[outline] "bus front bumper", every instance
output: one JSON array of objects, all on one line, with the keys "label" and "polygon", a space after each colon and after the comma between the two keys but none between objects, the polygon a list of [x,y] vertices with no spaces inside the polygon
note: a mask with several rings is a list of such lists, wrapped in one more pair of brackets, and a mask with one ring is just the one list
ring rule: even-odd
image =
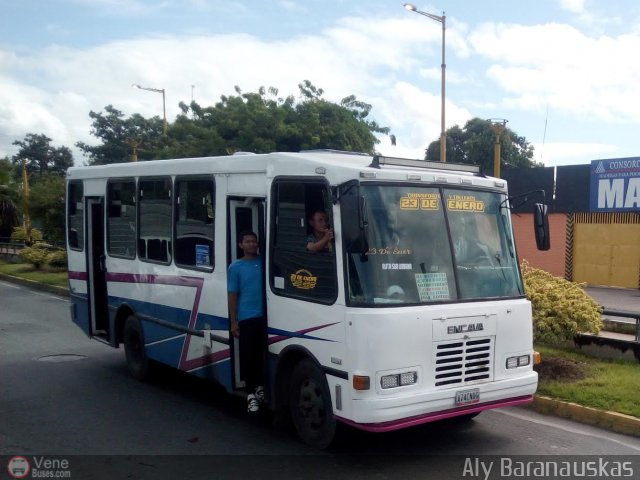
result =
[{"label": "bus front bumper", "polygon": [[[382,432],[391,431],[440,420],[477,413],[491,409],[511,406],[524,405],[532,402],[537,386],[538,375],[535,371],[527,375],[512,379],[496,381],[486,384],[472,385],[460,388],[409,394],[389,398],[381,397],[369,399],[352,399],[353,420],[336,415],[336,419],[361,430],[376,432]],[[478,388],[480,392],[479,402],[469,405],[456,407],[454,400],[457,391]]]}]

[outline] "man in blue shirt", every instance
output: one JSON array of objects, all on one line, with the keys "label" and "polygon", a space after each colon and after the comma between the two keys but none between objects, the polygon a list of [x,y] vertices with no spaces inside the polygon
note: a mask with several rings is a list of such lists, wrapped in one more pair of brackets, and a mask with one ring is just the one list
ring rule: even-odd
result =
[{"label": "man in blue shirt", "polygon": [[264,400],[264,360],[267,331],[263,305],[264,279],[262,261],[258,254],[258,244],[257,235],[253,232],[247,231],[240,234],[239,248],[243,251],[243,256],[230,265],[228,271],[228,300],[230,320],[230,329],[233,336],[239,339],[240,359],[240,370],[249,394],[247,398],[249,414],[259,412],[260,405]]}]

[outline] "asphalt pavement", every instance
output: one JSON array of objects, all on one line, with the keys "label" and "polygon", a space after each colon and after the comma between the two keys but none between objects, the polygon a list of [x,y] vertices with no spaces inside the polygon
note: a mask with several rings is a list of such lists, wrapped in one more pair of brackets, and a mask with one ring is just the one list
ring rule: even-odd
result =
[{"label": "asphalt pavement", "polygon": [[640,313],[640,289],[635,289],[608,287],[585,287],[586,292],[592,297],[601,305],[607,309],[637,312]]}]

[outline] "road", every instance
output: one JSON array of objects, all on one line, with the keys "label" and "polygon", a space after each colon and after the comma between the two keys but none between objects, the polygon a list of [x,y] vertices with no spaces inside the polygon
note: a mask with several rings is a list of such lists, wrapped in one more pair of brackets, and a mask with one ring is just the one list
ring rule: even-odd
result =
[{"label": "road", "polygon": [[[543,416],[525,408],[510,408],[485,412],[467,424],[444,423],[427,425],[388,434],[373,434],[344,429],[341,444],[332,452],[315,452],[299,442],[290,430],[273,428],[269,418],[247,419],[242,400],[223,393],[213,384],[167,369],[151,383],[141,383],[130,377],[126,368],[123,352],[87,338],[70,320],[68,299],[0,281],[0,456],[59,455],[73,458],[77,467],[72,478],[101,478],[92,468],[92,463],[110,466],[109,478],[183,478],[185,465],[195,469],[186,478],[206,478],[211,469],[236,475],[237,471],[261,464],[267,468],[283,469],[282,457],[288,459],[285,470],[296,477],[297,468],[308,478],[322,478],[327,474],[356,478],[367,476],[373,471],[382,478],[411,475],[440,466],[443,478],[459,478],[462,461],[467,457],[521,455],[640,455],[640,439],[552,417]],[[0,479],[7,470],[0,464]],[[194,455],[210,457],[160,457]],[[78,455],[100,455],[96,457],[74,457]],[[441,455],[456,455],[449,460]],[[456,468],[445,469],[454,462]]]}]

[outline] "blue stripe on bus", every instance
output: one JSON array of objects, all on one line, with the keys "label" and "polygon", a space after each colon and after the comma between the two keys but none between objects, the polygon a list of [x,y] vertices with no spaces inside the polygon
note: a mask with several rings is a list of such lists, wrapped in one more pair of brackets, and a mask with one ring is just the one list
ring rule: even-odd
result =
[{"label": "blue stripe on bus", "polygon": [[[124,303],[130,305],[134,312],[168,321],[184,327],[188,327],[191,314],[191,310],[163,305],[156,304],[139,300],[110,296],[109,299],[109,307],[117,308]],[[152,343],[176,336],[176,330],[150,322],[145,322],[144,337],[145,335],[145,343]],[[194,329],[199,330],[205,329],[205,323],[212,330],[228,331],[228,319],[223,317],[216,316],[208,314],[198,313]]]}]

